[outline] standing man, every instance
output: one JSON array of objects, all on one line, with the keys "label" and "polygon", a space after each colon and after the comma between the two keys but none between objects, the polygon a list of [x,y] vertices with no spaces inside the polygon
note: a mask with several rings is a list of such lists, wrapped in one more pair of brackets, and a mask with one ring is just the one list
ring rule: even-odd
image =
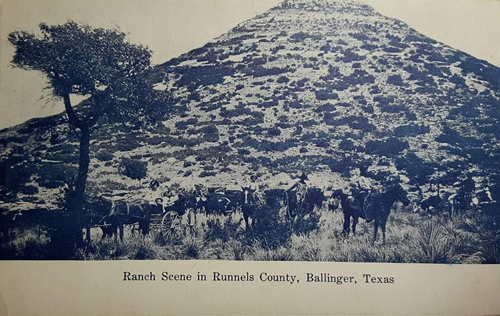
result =
[{"label": "standing man", "polygon": [[153,212],[156,213],[163,213],[163,198],[161,198],[160,194],[158,190],[158,189],[160,185],[159,181],[155,180],[152,180],[149,185],[149,190],[145,193],[144,198],[147,203],[153,206]]},{"label": "standing man", "polygon": [[296,209],[299,213],[303,211],[304,202],[307,194],[308,187],[306,182],[304,182],[308,179],[306,174],[302,173],[299,179],[300,180],[287,190],[288,194],[294,190],[295,190],[296,204]]},{"label": "standing man", "polygon": [[464,205],[467,207],[471,206],[472,200],[472,196],[475,191],[475,181],[468,175],[466,175],[465,178],[461,184],[461,189],[463,193],[464,201]]}]

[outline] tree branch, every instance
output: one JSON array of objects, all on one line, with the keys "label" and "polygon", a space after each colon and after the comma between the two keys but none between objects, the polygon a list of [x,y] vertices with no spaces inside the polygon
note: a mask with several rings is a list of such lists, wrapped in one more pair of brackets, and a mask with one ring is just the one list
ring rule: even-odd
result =
[{"label": "tree branch", "polygon": [[69,122],[75,126],[81,129],[84,125],[82,121],[76,114],[71,104],[69,93],[65,93],[67,94],[64,94],[63,99],[65,107],[66,112],[68,115]]}]

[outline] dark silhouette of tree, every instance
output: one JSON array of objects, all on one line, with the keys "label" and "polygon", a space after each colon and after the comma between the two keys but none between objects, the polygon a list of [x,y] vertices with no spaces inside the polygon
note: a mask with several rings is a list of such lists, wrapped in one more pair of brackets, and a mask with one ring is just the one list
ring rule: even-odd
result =
[{"label": "dark silhouette of tree", "polygon": [[[41,71],[51,84],[54,96],[62,98],[69,123],[79,131],[80,142],[79,151],[79,167],[76,180],[67,198],[68,209],[75,217],[74,237],[77,244],[81,243],[82,214],[85,201],[85,190],[90,160],[90,139],[92,128],[105,117],[109,120],[121,122],[144,121],[161,117],[168,112],[167,96],[153,89],[147,78],[150,67],[151,51],[146,47],[127,42],[124,33],[114,30],[95,28],[70,21],[61,25],[50,26],[43,23],[39,25],[42,34],[36,35],[21,30],[10,33],[8,39],[16,50],[12,62],[14,66],[24,69]],[[70,95],[79,95],[87,98],[76,106],[71,101]]]}]

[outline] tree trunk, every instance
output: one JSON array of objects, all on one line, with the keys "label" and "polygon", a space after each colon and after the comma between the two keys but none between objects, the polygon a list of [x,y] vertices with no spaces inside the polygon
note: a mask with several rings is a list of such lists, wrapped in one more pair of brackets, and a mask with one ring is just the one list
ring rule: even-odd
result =
[{"label": "tree trunk", "polygon": [[66,112],[68,115],[69,123],[80,129],[81,133],[79,151],[79,167],[77,177],[74,188],[70,194],[68,201],[68,208],[74,220],[71,222],[73,243],[79,248],[83,243],[82,231],[84,224],[84,208],[86,200],[85,195],[85,191],[89,168],[90,160],[90,130],[91,124],[88,123],[79,118],[72,108],[69,93],[63,96]]},{"label": "tree trunk", "polygon": [[82,125],[80,128],[81,131],[79,153],[79,167],[74,189],[73,203],[72,208],[75,213],[76,220],[75,235],[77,248],[83,243],[82,232],[84,224],[84,207],[86,200],[85,195],[85,191],[89,168],[90,160],[90,128],[86,125]]}]

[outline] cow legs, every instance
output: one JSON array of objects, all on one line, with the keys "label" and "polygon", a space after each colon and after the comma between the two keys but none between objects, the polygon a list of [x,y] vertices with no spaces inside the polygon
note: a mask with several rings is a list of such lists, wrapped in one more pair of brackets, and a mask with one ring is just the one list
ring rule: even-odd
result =
[{"label": "cow legs", "polygon": [[349,234],[350,220],[350,215],[344,213],[344,217],[343,232],[343,233],[346,238]]},{"label": "cow legs", "polygon": [[371,243],[375,243],[375,242],[377,238],[377,233],[379,225],[379,224],[378,220],[375,220],[374,223],[374,229],[373,242]]},{"label": "cow legs", "polygon": [[116,224],[111,231],[113,232],[110,234],[115,235],[115,242],[119,241],[118,240],[119,228],[118,224]]},{"label": "cow legs", "polygon": [[243,211],[243,215],[245,223],[245,229],[249,228],[249,217],[248,213],[244,212]]},{"label": "cow legs", "polygon": [[119,234],[120,240],[121,241],[123,242],[124,234],[124,224],[119,220],[118,219],[117,230],[117,234],[119,230]]},{"label": "cow legs", "polygon": [[382,235],[383,245],[385,245],[386,233],[386,223],[382,223],[381,226],[382,231]]},{"label": "cow legs", "polygon": [[90,227],[88,226],[84,229],[86,229],[86,240],[89,244],[91,240],[90,235]]},{"label": "cow legs", "polygon": [[356,235],[356,228],[359,218],[357,216],[353,216],[352,227],[353,236],[354,235]]},{"label": "cow legs", "polygon": [[139,224],[139,227],[143,234],[143,235],[147,235],[150,231],[150,223],[149,219],[150,218],[142,220]]}]

